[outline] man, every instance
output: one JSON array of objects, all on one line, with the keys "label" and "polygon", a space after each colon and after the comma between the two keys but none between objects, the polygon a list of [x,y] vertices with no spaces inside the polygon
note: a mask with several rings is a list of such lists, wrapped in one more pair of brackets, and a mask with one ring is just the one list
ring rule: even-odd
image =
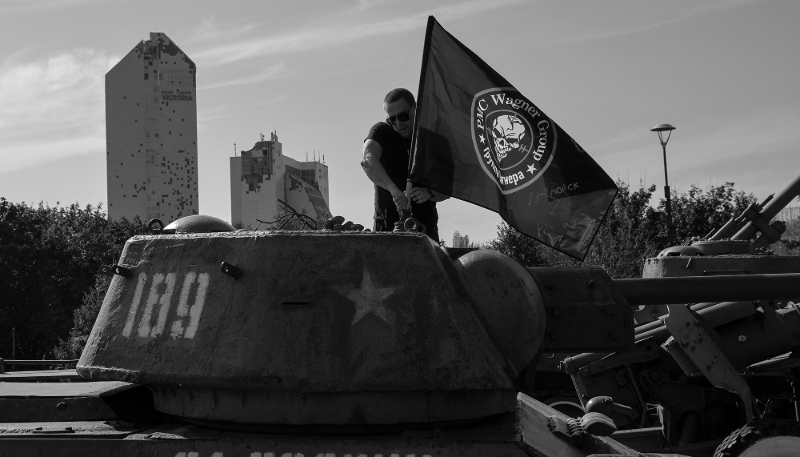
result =
[{"label": "man", "polygon": [[424,187],[413,187],[407,196],[404,192],[408,173],[409,157],[416,107],[414,97],[407,89],[399,88],[391,91],[386,95],[383,106],[387,115],[386,122],[379,122],[372,126],[363,146],[363,157],[361,165],[367,176],[375,185],[374,207],[374,231],[391,231],[394,227],[394,223],[400,221],[400,210],[410,210],[412,216],[425,225],[427,235],[438,243],[438,214],[435,203],[449,198]]}]

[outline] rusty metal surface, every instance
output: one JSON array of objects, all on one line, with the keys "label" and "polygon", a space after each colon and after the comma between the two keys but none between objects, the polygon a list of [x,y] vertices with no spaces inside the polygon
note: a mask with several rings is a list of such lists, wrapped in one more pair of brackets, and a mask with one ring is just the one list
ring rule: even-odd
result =
[{"label": "rusty metal surface", "polygon": [[754,251],[751,243],[747,240],[715,240],[711,241],[705,240],[700,240],[692,243],[691,247],[699,249],[702,255],[708,256],[723,255],[752,255]]},{"label": "rusty metal surface", "polygon": [[628,456],[639,456],[639,453],[610,438],[586,435],[578,442],[571,442],[550,431],[548,427],[548,417],[552,416],[566,418],[562,413],[521,393],[517,396],[520,404],[518,416],[523,434],[523,441],[537,451],[533,455],[554,456],[585,456],[589,454]]},{"label": "rusty metal surface", "polygon": [[800,369],[800,358],[794,357],[790,352],[771,359],[767,360],[748,366],[745,371],[748,373],[773,373],[792,370],[793,369]]},{"label": "rusty metal surface", "polygon": [[472,418],[479,418],[509,410],[514,404],[516,392],[512,389],[473,390],[403,391],[372,391],[327,393],[286,391],[241,391],[226,389],[210,389],[158,386],[152,386],[154,403],[161,412],[177,416],[203,420],[268,424],[282,423],[301,424],[372,424],[441,423],[456,422]]},{"label": "rusty metal surface", "polygon": [[[31,446],[31,440],[48,440],[54,438],[113,438],[118,439],[127,437],[134,433],[144,430],[148,427],[124,421],[114,420],[97,420],[85,419],[87,420],[34,422],[0,422],[0,445],[10,439],[25,439],[21,442]],[[62,451],[55,454],[60,455],[65,455]]]},{"label": "rusty metal surface", "polygon": [[522,457],[534,455],[585,457],[590,454],[639,455],[635,451],[611,439],[584,435],[574,440],[561,438],[547,429],[547,417],[566,417],[557,411],[521,393],[516,400],[517,410],[476,423],[441,429],[401,430],[391,432],[339,434],[249,432],[232,430],[218,430],[173,422],[139,425],[122,421],[91,422],[13,423],[0,424],[0,455],[25,457],[60,455],[105,456],[112,455],[119,457],[147,455],[152,456],[185,457],[241,456],[254,457],[301,456],[347,456],[486,457]]},{"label": "rusty metal surface", "polygon": [[162,229],[164,233],[176,233],[180,234],[195,233],[224,232],[231,232],[236,229],[228,222],[212,216],[202,215],[193,215],[184,217],[172,222]]},{"label": "rusty metal surface", "polygon": [[452,457],[525,457],[529,456],[515,443],[428,443],[421,440],[407,439],[390,442],[362,442],[354,440],[320,440],[310,441],[299,438],[292,440],[279,440],[267,438],[243,442],[171,439],[164,438],[149,440],[119,440],[101,439],[91,440],[55,439],[39,442],[34,446],[24,439],[0,440],[0,454],[9,457],[51,457],[55,455],[79,455],[83,457],[137,457],[141,456],[160,457],[280,457],[321,456],[330,457],[360,456],[375,457],[379,456]]},{"label": "rusty metal surface", "polygon": [[0,422],[72,421],[89,420],[112,420],[133,411],[135,417],[142,417],[151,401],[149,393],[145,387],[116,381],[98,382],[59,382],[51,379],[50,382],[14,382],[8,383],[0,382]]},{"label": "rusty metal surface", "polygon": [[23,371],[7,372],[0,375],[0,382],[34,382],[48,381],[79,382],[86,380],[79,375],[75,369],[68,369],[66,370],[39,370]]},{"label": "rusty metal surface", "polygon": [[455,264],[463,281],[474,300],[478,314],[486,325],[487,332],[500,351],[510,362],[517,374],[530,364],[544,340],[546,313],[542,297],[535,282],[527,270],[514,260],[498,252],[489,250],[475,250],[459,257]]},{"label": "rusty metal surface", "polygon": [[546,352],[573,352],[586,351],[609,352],[633,348],[634,325],[632,309],[615,287],[615,282],[600,267],[560,267],[558,268],[528,268],[535,281],[542,296],[547,314],[545,335],[542,350]]},{"label": "rusty metal surface", "polygon": [[[666,326],[680,350],[668,343],[663,346],[670,352],[686,374],[692,374],[698,369],[712,385],[738,394],[742,399],[742,403],[748,423],[753,420],[753,399],[749,386],[719,347],[716,341],[722,341],[713,329],[705,324],[699,316],[683,305],[670,305],[670,313],[665,322]],[[694,367],[686,367],[690,364]]]},{"label": "rusty metal surface", "polygon": [[613,284],[631,305],[645,305],[726,301],[734,301],[768,299],[797,299],[800,295],[800,273],[784,273],[767,275],[762,274],[651,278],[615,279]]},{"label": "rusty metal surface", "polygon": [[20,396],[29,397],[50,397],[83,396],[97,396],[110,395],[122,391],[136,387],[136,385],[128,383],[116,381],[101,381],[99,382],[81,382],[73,383],[69,382],[53,383],[25,382],[14,382],[10,383],[0,382],[0,398]]},{"label": "rusty metal surface", "polygon": [[[719,346],[735,366],[740,369],[757,362],[783,353],[800,344],[800,312],[796,306],[790,306],[776,311],[768,302],[724,302],[697,311],[692,309],[706,325],[715,329],[720,336]],[[654,343],[660,345],[670,337],[670,333],[660,320],[659,325],[636,335],[636,349],[632,352],[615,354],[606,356],[599,353],[584,353],[567,358],[564,363],[571,375],[601,359],[617,360],[629,363],[637,363],[645,347]],[[589,375],[599,372],[595,367],[587,371],[580,371]]]},{"label": "rusty metal surface", "polygon": [[[720,326],[745,317],[750,316],[758,312],[758,302],[754,301],[743,301],[741,302],[720,302],[706,307],[707,303],[692,305],[690,309],[702,316],[705,322],[713,327]],[[669,332],[663,324],[666,314],[656,321],[637,327],[635,338],[637,342],[643,339],[654,337],[660,343],[666,340],[669,336]]]},{"label": "rusty metal surface", "polygon": [[718,343],[720,347],[730,361],[737,369],[743,369],[747,366],[787,352],[800,345],[800,308],[796,305],[791,305],[781,309],[777,309],[765,301],[761,301],[758,312],[751,315],[714,328],[720,339]]},{"label": "rusty metal surface", "polygon": [[648,258],[645,262],[642,275],[643,278],[676,277],[689,276],[704,276],[724,274],[762,274],[795,273],[800,272],[800,257],[794,256],[777,256],[738,255],[734,256],[722,256],[704,257],[706,256]]},{"label": "rusty metal surface", "polygon": [[[663,418],[669,441],[676,445],[680,439],[681,416],[689,412],[704,417],[705,439],[718,439],[745,422],[744,404],[750,404],[721,389],[712,389],[696,383],[701,379],[708,379],[712,385],[726,386],[747,397],[747,389],[763,403],[771,396],[790,394],[780,383],[780,378],[768,383],[754,382],[752,376],[743,381],[738,373],[751,364],[788,351],[800,344],[800,310],[794,305],[779,306],[768,301],[721,303],[672,321],[672,328],[662,327],[637,335],[636,351],[627,353],[621,352],[603,357],[599,354],[580,354],[564,361],[583,399],[603,394],[612,396],[615,401],[644,412],[643,403],[634,393],[638,390],[645,394],[645,402],[656,402],[664,408]],[[616,414],[613,419],[621,426],[630,427],[643,426]],[[670,336],[670,329],[675,338],[664,350],[658,346]],[[688,309],[681,305],[672,305],[674,314]]]},{"label": "rusty metal surface", "polygon": [[[400,418],[458,417],[462,419],[496,414],[514,408],[512,380],[504,370],[505,363],[474,311],[472,303],[450,259],[424,235],[381,233],[354,234],[322,232],[239,232],[136,237],[127,242],[119,263],[133,269],[130,277],[115,276],[77,369],[80,374],[94,380],[121,380],[175,389],[186,388],[187,395],[157,396],[156,407],[161,410],[184,410],[212,420],[216,411],[228,411],[248,398],[264,400],[257,415],[239,417],[240,422],[299,423],[371,423],[396,422]],[[205,410],[199,411],[188,394],[193,389],[210,392]],[[223,261],[242,270],[238,280],[219,271]],[[384,411],[371,407],[376,395],[383,395]],[[320,407],[319,399],[330,398],[330,408]],[[471,404],[473,398],[484,407],[479,413]],[[221,398],[231,400],[223,407],[216,402]],[[306,397],[316,399],[307,407],[303,402]],[[274,395],[250,395],[255,391]],[[251,403],[243,409],[257,410]],[[280,408],[271,409],[273,399]]]}]

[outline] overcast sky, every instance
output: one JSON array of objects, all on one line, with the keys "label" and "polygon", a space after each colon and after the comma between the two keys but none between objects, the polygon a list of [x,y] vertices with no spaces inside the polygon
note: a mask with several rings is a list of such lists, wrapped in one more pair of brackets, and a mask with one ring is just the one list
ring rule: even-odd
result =
[{"label": "overcast sky", "polygon": [[[787,186],[800,172],[800,2],[759,0],[695,1],[424,1],[408,0],[298,1],[0,0],[0,195],[13,202],[106,205],[104,74],[152,30],[165,33],[197,63],[197,85],[200,213],[230,220],[229,161],[235,150],[249,150],[262,134],[277,131],[285,154],[300,161],[318,151],[329,167],[331,211],[355,222],[371,226],[372,186],[359,167],[362,142],[372,124],[383,119],[382,98],[394,86],[417,90],[427,15],[434,15],[443,27],[472,49],[573,136],[613,178],[625,180],[633,186],[656,184],[661,197],[665,171],[654,125],[667,122],[677,127],[667,147],[670,185],[679,190],[733,181],[737,188],[762,198]],[[500,218],[492,212],[451,199],[440,204],[440,235],[449,242],[455,229],[477,241],[494,239]]]}]

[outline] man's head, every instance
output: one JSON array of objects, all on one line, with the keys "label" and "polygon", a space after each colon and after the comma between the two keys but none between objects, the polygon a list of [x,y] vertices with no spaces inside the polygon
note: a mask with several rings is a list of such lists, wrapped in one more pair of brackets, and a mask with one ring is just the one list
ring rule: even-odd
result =
[{"label": "man's head", "polygon": [[384,99],[384,109],[387,114],[387,121],[403,138],[410,138],[413,132],[413,128],[415,111],[415,102],[413,94],[406,89],[398,88],[389,92]]}]

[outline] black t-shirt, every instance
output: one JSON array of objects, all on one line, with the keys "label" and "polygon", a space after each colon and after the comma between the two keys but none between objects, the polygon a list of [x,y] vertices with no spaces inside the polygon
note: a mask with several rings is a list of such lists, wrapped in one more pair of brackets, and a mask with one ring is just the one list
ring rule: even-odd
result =
[{"label": "black t-shirt", "polygon": [[[367,138],[377,142],[382,148],[380,162],[390,179],[400,190],[405,191],[408,174],[410,139],[405,139],[396,132],[392,126],[384,122],[377,122],[370,130]],[[375,209],[375,230],[391,231],[395,223],[401,219],[389,191],[375,185],[375,195],[374,199]],[[438,214],[435,203],[429,200],[421,204],[411,203],[411,215],[426,226],[426,233],[438,243]]]}]

